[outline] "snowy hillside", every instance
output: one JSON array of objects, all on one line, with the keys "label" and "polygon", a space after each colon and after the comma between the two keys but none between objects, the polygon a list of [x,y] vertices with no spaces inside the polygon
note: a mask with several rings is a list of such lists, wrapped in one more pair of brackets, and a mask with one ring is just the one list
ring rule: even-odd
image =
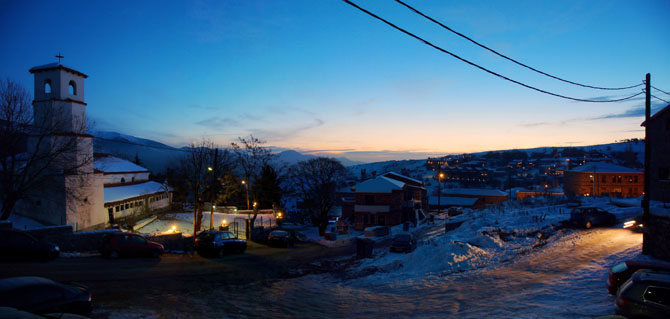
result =
[{"label": "snowy hillside", "polygon": [[179,160],[184,153],[182,150],[154,141],[113,132],[107,132],[97,131],[92,133],[94,136],[94,153],[105,153],[122,158],[130,160],[134,160],[137,155],[143,166],[147,168],[154,173],[164,172],[167,167]]}]

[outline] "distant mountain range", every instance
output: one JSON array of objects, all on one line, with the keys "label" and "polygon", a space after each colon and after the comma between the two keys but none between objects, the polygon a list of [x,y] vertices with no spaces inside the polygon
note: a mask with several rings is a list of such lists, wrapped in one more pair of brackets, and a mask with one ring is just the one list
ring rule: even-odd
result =
[{"label": "distant mountain range", "polygon": [[[176,166],[187,150],[186,148],[177,148],[155,141],[114,132],[100,131],[95,131],[90,133],[94,136],[94,153],[105,153],[122,158],[133,161],[137,155],[142,165],[155,173],[165,172],[166,168],[170,166]],[[305,154],[292,150],[284,150],[276,154],[278,159],[276,160],[288,165],[318,157],[317,156]],[[349,166],[363,163],[342,157],[337,158],[344,166]]]}]

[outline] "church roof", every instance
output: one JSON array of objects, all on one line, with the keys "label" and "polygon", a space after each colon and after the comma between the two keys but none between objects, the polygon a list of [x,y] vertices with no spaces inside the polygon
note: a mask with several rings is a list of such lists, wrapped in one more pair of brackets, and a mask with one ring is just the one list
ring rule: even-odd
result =
[{"label": "church roof", "polygon": [[104,187],[104,202],[106,203],[115,202],[142,196],[145,195],[160,193],[174,190],[170,187],[153,181],[146,181],[148,182],[124,186]]},{"label": "church roof", "polygon": [[94,169],[101,171],[108,174],[111,173],[117,173],[140,172],[147,172],[149,170],[132,162],[127,160],[111,156],[96,156],[94,160]]},{"label": "church roof", "polygon": [[89,77],[86,74],[65,66],[56,62],[52,63],[51,63],[34,67],[29,70],[30,73],[34,73],[47,71],[56,69],[63,70],[70,72],[83,77],[85,78]]}]

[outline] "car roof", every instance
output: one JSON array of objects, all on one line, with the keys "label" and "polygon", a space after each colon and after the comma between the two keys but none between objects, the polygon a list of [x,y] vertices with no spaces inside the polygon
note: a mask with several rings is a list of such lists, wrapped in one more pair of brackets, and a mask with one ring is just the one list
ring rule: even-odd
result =
[{"label": "car roof", "polygon": [[670,272],[657,271],[646,269],[641,269],[636,271],[631,278],[635,282],[648,282],[658,284],[666,287],[670,287]]},{"label": "car roof", "polygon": [[49,279],[41,277],[33,276],[23,276],[21,277],[13,277],[0,280],[0,291],[8,291],[19,288],[24,287],[43,285],[56,285],[57,283]]}]

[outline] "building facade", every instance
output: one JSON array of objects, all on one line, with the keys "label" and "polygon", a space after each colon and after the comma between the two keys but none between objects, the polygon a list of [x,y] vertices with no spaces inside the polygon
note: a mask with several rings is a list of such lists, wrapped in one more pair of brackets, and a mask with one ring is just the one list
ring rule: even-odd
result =
[{"label": "building facade", "polygon": [[651,152],[649,166],[650,185],[649,196],[650,200],[666,202],[670,202],[670,104],[649,118],[648,122],[643,123],[643,126],[647,126],[649,143]]},{"label": "building facade", "polygon": [[613,164],[604,162],[594,162],[575,167],[565,172],[564,183],[564,191],[567,196],[602,196],[625,197],[634,197],[641,196],[644,191],[644,175],[642,171]]},{"label": "building facade", "polygon": [[354,201],[353,210],[354,228],[360,230],[372,226],[393,226],[407,221],[416,222],[425,217],[422,209],[427,206],[427,192],[420,181],[396,173],[390,172],[354,186]]}]

